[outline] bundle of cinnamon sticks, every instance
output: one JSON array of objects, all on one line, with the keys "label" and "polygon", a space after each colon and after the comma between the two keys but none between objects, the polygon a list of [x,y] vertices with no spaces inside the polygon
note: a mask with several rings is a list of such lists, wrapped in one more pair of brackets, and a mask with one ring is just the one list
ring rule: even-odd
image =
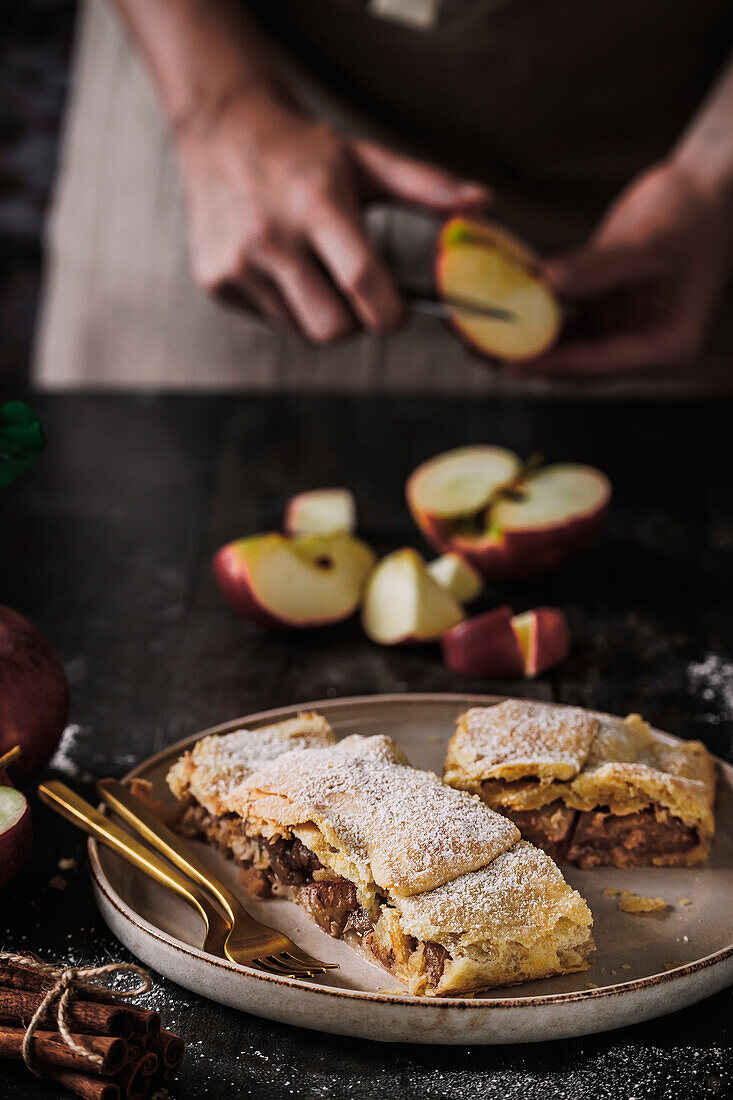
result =
[{"label": "bundle of cinnamon sticks", "polygon": [[[164,1086],[173,1079],[184,1057],[184,1044],[181,1038],[162,1028],[158,1012],[129,1004],[103,989],[86,987],[69,1002],[68,1021],[73,1039],[99,1057],[94,1061],[70,1047],[56,1028],[52,1014],[32,1036],[33,1060],[43,1074],[57,1081],[85,1100],[142,1100],[167,1095]],[[28,1023],[55,981],[52,977],[12,961],[0,960],[0,1058],[23,1059],[23,1039]]]}]

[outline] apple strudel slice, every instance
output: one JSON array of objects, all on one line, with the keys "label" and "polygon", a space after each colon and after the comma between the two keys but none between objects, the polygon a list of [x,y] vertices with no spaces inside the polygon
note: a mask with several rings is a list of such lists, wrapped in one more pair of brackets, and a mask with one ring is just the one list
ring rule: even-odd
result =
[{"label": "apple strudel slice", "polygon": [[[377,961],[416,995],[458,994],[584,969],[593,944],[591,911],[547,855],[521,839],[517,827],[473,796],[444,785],[435,774],[413,768],[390,738],[350,736],[337,743],[295,748],[269,760],[272,732],[255,730],[203,741],[172,768],[168,783],[183,807],[178,828],[188,835],[201,835],[216,843],[240,865],[245,884],[263,896],[283,896],[300,903],[324,931],[351,944],[371,961]],[[251,771],[258,735],[264,732],[267,740],[261,768]],[[243,769],[221,774],[215,761],[230,761],[243,753]]]},{"label": "apple strudel slice", "polygon": [[705,745],[696,741],[672,743],[655,733],[637,714],[623,719],[584,710],[511,699],[489,707],[471,709],[460,717],[446,756],[444,778],[449,785],[478,795],[492,808],[513,820],[524,837],[558,860],[564,858],[586,869],[600,865],[627,866],[686,866],[706,860],[714,830],[715,769]]}]

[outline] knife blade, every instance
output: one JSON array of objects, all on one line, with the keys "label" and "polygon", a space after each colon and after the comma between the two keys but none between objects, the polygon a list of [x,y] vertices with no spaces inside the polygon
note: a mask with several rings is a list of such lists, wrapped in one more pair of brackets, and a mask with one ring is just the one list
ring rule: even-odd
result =
[{"label": "knife blade", "polygon": [[400,288],[404,297],[413,309],[421,313],[442,318],[450,318],[452,314],[458,311],[471,313],[479,317],[510,323],[516,322],[516,314],[512,311],[501,307],[453,297],[439,299],[423,292],[419,292],[404,286]]}]

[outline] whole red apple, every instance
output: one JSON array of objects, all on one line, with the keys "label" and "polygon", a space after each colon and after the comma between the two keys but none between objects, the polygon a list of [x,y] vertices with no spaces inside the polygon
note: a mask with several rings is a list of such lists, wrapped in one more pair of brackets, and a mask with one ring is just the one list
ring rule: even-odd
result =
[{"label": "whole red apple", "polygon": [[9,766],[9,773],[14,782],[22,782],[43,768],[55,751],[67,721],[69,705],[69,688],[63,666],[51,644],[40,630],[19,613],[0,605],[0,755],[16,745],[20,746],[23,755]]}]

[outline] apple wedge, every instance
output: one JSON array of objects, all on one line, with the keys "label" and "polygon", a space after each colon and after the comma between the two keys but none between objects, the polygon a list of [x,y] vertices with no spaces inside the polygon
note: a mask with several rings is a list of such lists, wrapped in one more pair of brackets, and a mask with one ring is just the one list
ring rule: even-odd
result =
[{"label": "apple wedge", "polygon": [[234,611],[243,618],[269,628],[307,628],[336,623],[352,615],[360,604],[366,581],[376,561],[375,555],[367,545],[350,535],[306,536],[288,538],[278,533],[251,536],[225,545],[214,556],[212,563],[213,572],[222,594]]},{"label": "apple wedge", "polygon": [[458,674],[467,676],[517,679],[522,677],[530,680],[566,658],[570,642],[566,618],[560,609],[542,607],[514,616],[511,607],[505,605],[462,622],[445,633],[440,639],[446,666]]},{"label": "apple wedge", "polygon": [[438,238],[435,266],[436,291],[448,302],[456,300],[505,309],[514,316],[511,321],[479,316],[467,310],[451,309],[451,323],[461,337],[473,348],[483,355],[504,361],[523,361],[536,358],[551,348],[558,338],[562,327],[562,312],[554,291],[542,276],[539,258],[524,244],[504,229],[494,224],[455,217],[444,226]]},{"label": "apple wedge", "polygon": [[524,675],[524,662],[519,642],[512,625],[513,609],[508,606],[501,606],[490,611],[464,621],[444,633],[440,640],[446,666],[460,675],[466,676],[517,679]]},{"label": "apple wedge", "polygon": [[484,587],[483,579],[477,571],[472,566],[456,553],[449,552],[433,560],[427,565],[427,569],[433,579],[460,603],[465,604],[472,602],[480,595]]},{"label": "apple wedge", "polygon": [[362,612],[363,627],[369,638],[382,646],[435,640],[463,619],[463,611],[457,600],[431,577],[421,555],[413,548],[404,548],[393,552],[382,559],[372,573],[367,584]]},{"label": "apple wedge", "polygon": [[523,467],[515,455],[494,446],[473,446],[450,451],[419,466],[408,479],[406,490],[408,505],[424,537],[439,551],[458,553],[488,581],[528,577],[556,567],[575,553],[585,548],[598,532],[611,497],[611,485],[605,475],[593,467],[575,464],[559,464],[538,469],[533,464]]},{"label": "apple wedge", "polygon": [[511,620],[522,654],[525,678],[531,679],[559,663],[567,657],[570,647],[570,635],[566,617],[563,612],[555,608],[541,607],[516,616]]},{"label": "apple wedge", "polygon": [[291,498],[286,508],[283,527],[288,535],[325,535],[341,533],[350,534],[356,530],[356,501],[350,490],[343,488],[331,488],[314,490],[300,493]]}]

